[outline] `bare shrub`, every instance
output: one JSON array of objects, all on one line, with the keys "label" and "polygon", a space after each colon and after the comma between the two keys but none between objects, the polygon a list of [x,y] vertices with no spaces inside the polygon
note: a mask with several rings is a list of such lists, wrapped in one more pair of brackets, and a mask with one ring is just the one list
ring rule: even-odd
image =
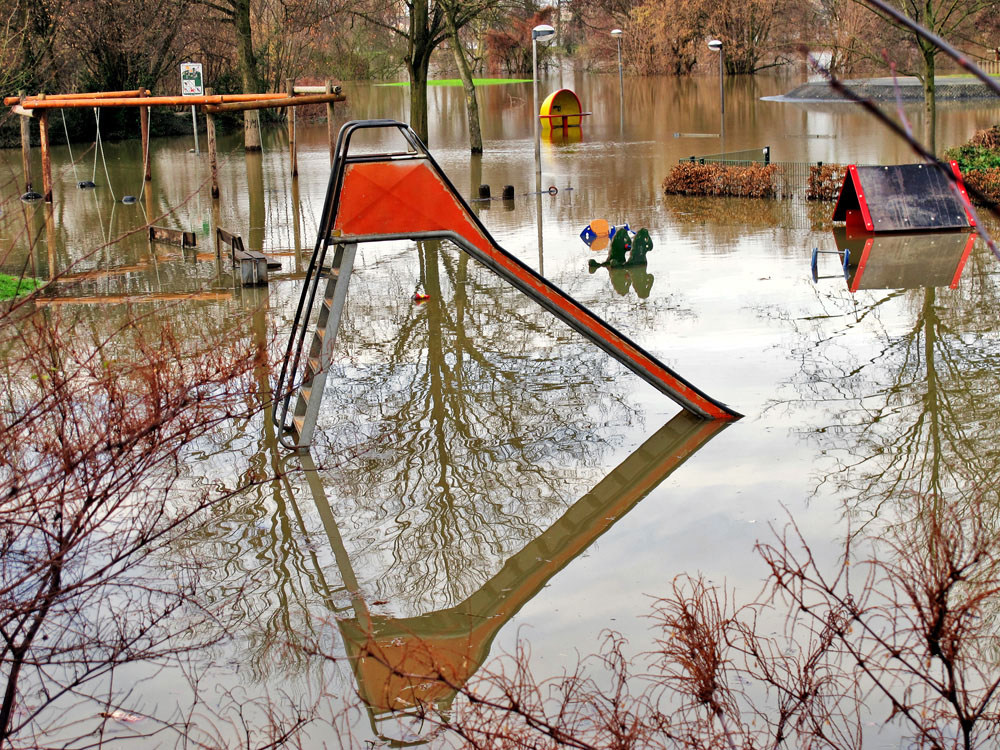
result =
[{"label": "bare shrub", "polygon": [[[723,590],[698,578],[676,578],[670,594],[655,603],[653,617],[659,635],[653,653],[627,658],[623,638],[607,633],[602,651],[580,660],[574,672],[537,682],[528,668],[528,649],[523,643],[468,685],[454,685],[467,699],[442,724],[471,748],[769,748],[792,747],[863,748],[863,713],[884,704],[886,719],[912,746],[937,749],[990,747],[1000,721],[1000,669],[995,662],[1000,639],[992,613],[1000,590],[1000,561],[995,533],[982,507],[952,508],[926,497],[914,518],[865,538],[848,537],[843,560],[826,571],[793,523],[773,541],[757,547],[771,573],[761,597],[738,608]],[[783,632],[772,629],[775,615],[786,622]]]},{"label": "bare shrub", "polygon": [[976,192],[970,193],[973,203],[993,208],[1000,204],[1000,168],[976,170],[963,174],[963,180],[967,187]]},{"label": "bare shrub", "polygon": [[744,166],[735,166],[718,164],[684,163],[674,166],[661,186],[665,194],[750,197],[759,198],[775,198],[779,194],[774,178],[781,172],[778,165],[749,164]]},{"label": "bare shrub", "polygon": [[825,164],[823,165],[814,165],[810,167],[806,196],[807,200],[824,201],[832,201],[838,199],[848,169],[844,165],[836,164]]},{"label": "bare shrub", "polygon": [[969,141],[969,145],[975,147],[988,149],[996,151],[1000,151],[1000,126],[995,125],[987,129],[977,131]]}]

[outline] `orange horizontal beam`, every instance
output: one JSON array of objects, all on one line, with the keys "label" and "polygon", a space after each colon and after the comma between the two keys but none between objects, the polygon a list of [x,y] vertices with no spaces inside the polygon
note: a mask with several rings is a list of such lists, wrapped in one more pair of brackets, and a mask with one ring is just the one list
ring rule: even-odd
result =
[{"label": "orange horizontal beam", "polygon": [[87,98],[47,98],[43,99],[27,98],[20,104],[26,109],[46,109],[92,107],[134,107],[194,105],[252,102],[285,99],[287,95],[279,93],[257,94],[178,96]]},{"label": "orange horizontal beam", "polygon": [[275,108],[322,103],[347,101],[343,94],[331,94],[301,95],[279,98],[262,101],[250,101],[226,103],[217,105],[211,104],[205,106],[205,111],[211,113],[239,111],[267,108]]},{"label": "orange horizontal beam", "polygon": [[[55,94],[45,94],[45,100],[59,99],[61,100],[70,99],[96,99],[119,98],[138,97],[142,94],[141,90],[133,90],[129,91],[118,91],[83,93]],[[20,97],[15,96],[4,97],[3,102],[5,106],[11,106],[21,103]],[[31,95],[26,97],[24,101],[33,100],[40,100],[40,95]],[[150,94],[148,88],[145,93]]]}]

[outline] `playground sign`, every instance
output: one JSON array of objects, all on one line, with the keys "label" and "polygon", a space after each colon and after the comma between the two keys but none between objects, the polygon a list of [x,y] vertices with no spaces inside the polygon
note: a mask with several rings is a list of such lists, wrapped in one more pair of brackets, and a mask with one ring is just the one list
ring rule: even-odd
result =
[{"label": "playground sign", "polygon": [[[191,62],[181,63],[181,90],[182,96],[195,96],[204,94],[203,68],[201,63]],[[196,107],[193,103],[191,107],[193,131],[195,143],[195,154],[201,154],[198,139]]]},{"label": "playground sign", "polygon": [[203,67],[201,63],[186,62],[181,64],[181,92],[183,96],[204,95]]}]

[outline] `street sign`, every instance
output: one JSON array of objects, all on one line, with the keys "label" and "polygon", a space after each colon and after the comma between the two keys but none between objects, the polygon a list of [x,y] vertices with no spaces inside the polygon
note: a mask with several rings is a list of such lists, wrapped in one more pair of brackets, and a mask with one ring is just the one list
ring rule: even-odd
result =
[{"label": "street sign", "polygon": [[181,92],[183,96],[204,95],[203,67],[201,63],[187,62],[181,64]]}]

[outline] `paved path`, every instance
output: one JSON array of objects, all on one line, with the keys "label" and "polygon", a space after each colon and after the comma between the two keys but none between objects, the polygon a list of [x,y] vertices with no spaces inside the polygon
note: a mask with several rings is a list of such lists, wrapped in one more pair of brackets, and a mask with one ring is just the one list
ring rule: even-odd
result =
[{"label": "paved path", "polygon": [[[936,100],[941,101],[959,101],[1000,98],[998,94],[976,78],[939,78],[936,82]],[[840,102],[847,101],[840,92],[836,91],[825,80],[803,84],[784,95],[775,97],[765,97],[769,100],[807,102]],[[893,101],[896,95],[892,77],[845,80],[844,84],[861,97],[879,101]],[[914,77],[902,77],[898,79],[901,98],[905,101],[923,101],[923,90],[920,81]]]}]

